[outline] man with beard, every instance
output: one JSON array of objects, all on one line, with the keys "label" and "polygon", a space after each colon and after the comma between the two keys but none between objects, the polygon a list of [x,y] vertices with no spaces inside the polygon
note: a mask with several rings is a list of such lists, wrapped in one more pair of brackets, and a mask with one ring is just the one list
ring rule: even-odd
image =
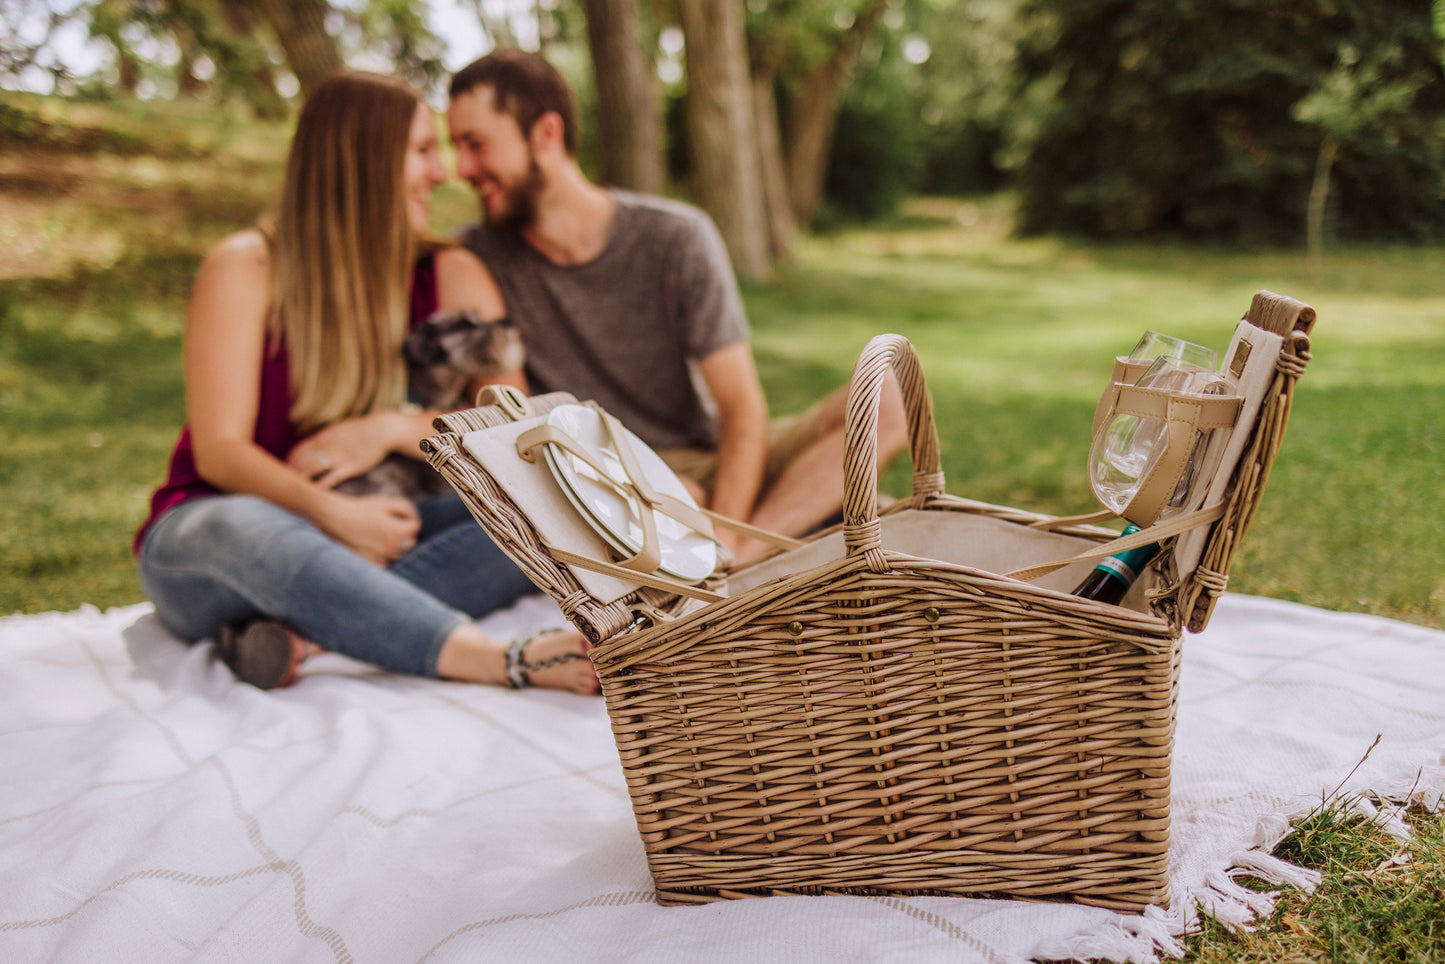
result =
[{"label": "man with beard", "polygon": [[[447,116],[460,175],[477,193],[485,220],[467,231],[463,241],[493,272],[527,348],[526,372],[532,392],[565,391],[600,404],[657,451],[709,509],[790,537],[805,534],[841,509],[845,390],[840,390],[802,414],[770,421],[749,345],[747,320],[728,257],[714,224],[700,209],[678,202],[604,188],[589,181],[576,162],[577,124],[575,101],[563,77],[540,55],[508,48],[494,51],[462,69],[452,78]],[[879,417],[879,465],[884,465],[906,442],[901,400],[891,379]],[[766,551],[765,544],[718,531],[740,562]]]}]

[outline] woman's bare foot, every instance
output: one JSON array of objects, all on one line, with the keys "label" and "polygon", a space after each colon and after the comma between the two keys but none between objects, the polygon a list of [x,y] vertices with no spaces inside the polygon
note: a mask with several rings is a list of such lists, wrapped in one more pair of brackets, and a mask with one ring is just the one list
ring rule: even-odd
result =
[{"label": "woman's bare foot", "polygon": [[570,629],[548,631],[514,642],[495,639],[483,633],[472,623],[459,626],[444,642],[438,657],[437,673],[444,678],[506,686],[533,686],[570,691],[586,695],[599,693],[600,687],[591,663],[585,654],[589,647],[580,633]]},{"label": "woman's bare foot", "polygon": [[536,686],[561,689],[584,694],[596,694],[600,689],[593,665],[585,654],[589,648],[584,638],[573,629],[550,630],[514,642],[508,647],[507,656],[508,683],[514,687]]}]

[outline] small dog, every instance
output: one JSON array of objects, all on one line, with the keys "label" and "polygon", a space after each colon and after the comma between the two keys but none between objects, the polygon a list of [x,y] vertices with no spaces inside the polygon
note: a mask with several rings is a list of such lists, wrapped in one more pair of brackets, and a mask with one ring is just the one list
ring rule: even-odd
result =
[{"label": "small dog", "polygon": [[[483,322],[473,310],[438,312],[410,332],[402,346],[408,369],[408,396],[425,407],[451,410],[472,404],[469,390],[475,379],[521,369],[525,356],[519,329],[506,318]],[[450,490],[449,484],[427,462],[393,453],[366,473],[338,484],[337,491],[355,495],[379,494],[403,496],[415,502]]]}]

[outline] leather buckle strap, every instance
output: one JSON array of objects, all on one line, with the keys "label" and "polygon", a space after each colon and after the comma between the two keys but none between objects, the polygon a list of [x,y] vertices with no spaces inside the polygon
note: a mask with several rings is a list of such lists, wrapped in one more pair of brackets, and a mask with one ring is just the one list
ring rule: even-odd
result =
[{"label": "leather buckle strap", "polygon": [[[520,434],[515,442],[519,456],[529,461],[535,461],[535,449],[542,445],[556,445],[585,464],[602,480],[614,487],[626,497],[636,500],[643,532],[642,548],[635,555],[617,564],[633,573],[655,573],[661,559],[654,512],[660,512],[708,538],[715,538],[712,527],[714,523],[783,549],[798,548],[805,543],[687,504],[673,495],[657,491],[643,471],[619,421],[607,412],[597,409],[622,468],[625,479],[618,479],[580,442],[556,426],[548,424],[538,425]],[[674,589],[683,583],[667,581],[665,587]]]},{"label": "leather buckle strap", "polygon": [[[1194,450],[1197,433],[1222,428],[1230,428],[1235,424],[1244,399],[1238,396],[1208,395],[1115,384],[1111,403],[1102,423],[1105,428],[1114,417],[1130,416],[1157,421],[1165,425],[1164,447],[1142,479],[1129,503],[1118,512],[1120,516],[1142,528],[1151,526],[1175,494]],[[1104,440],[1105,431],[1101,430],[1094,434],[1091,463],[1095,461],[1095,453]]]},{"label": "leather buckle strap", "polygon": [[1107,422],[1116,403],[1120,389],[1134,386],[1151,365],[1153,360],[1135,360],[1125,356],[1116,356],[1111,377],[1096,407],[1093,422],[1093,435],[1097,436]]},{"label": "leather buckle strap", "polygon": [[1225,509],[1224,502],[1213,505],[1140,530],[1128,536],[1123,536],[1103,544],[1097,548],[1074,556],[1008,572],[1005,576],[1023,581],[1031,581],[1074,563],[1100,559],[1126,551],[1154,544],[1192,529],[1215,522],[1223,516]]},{"label": "leather buckle strap", "polygon": [[[542,423],[518,435],[516,444],[519,456],[530,461],[535,461],[534,450],[539,446],[549,444],[557,446],[586,465],[602,480],[616,489],[626,498],[638,506],[637,518],[642,528],[642,545],[635,555],[622,560],[618,565],[633,573],[654,573],[662,559],[657,535],[654,508],[660,508],[660,497],[644,480],[640,486],[634,478],[618,480],[580,443],[556,426]],[[623,461],[624,474],[628,472],[628,464]],[[613,441],[617,445],[617,438],[614,434]]]}]

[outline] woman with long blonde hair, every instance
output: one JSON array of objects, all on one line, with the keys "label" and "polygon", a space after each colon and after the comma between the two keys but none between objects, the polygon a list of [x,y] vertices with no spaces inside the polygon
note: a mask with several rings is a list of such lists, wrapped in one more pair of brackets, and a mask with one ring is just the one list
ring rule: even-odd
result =
[{"label": "woman with long blonde hair", "polygon": [[184,346],[187,422],[136,542],[142,581],[163,625],[188,643],[212,638],[238,678],[264,688],[289,684],[304,656],[318,646],[399,672],[481,682],[542,685],[593,693],[597,685],[578,633],[563,630],[513,645],[482,633],[472,620],[534,589],[472,519],[454,494],[415,503],[401,497],[344,494],[335,487],[398,452],[415,458],[435,414],[408,404],[402,344],[409,330],[437,310],[473,309],[485,320],[503,316],[502,297],[484,265],[466,250],[427,237],[430,194],[445,180],[433,114],[409,86],[379,75],[347,71],[328,79],[306,99],[291,146],[275,228],[244,230],[217,243],[202,265],[188,305]]}]

